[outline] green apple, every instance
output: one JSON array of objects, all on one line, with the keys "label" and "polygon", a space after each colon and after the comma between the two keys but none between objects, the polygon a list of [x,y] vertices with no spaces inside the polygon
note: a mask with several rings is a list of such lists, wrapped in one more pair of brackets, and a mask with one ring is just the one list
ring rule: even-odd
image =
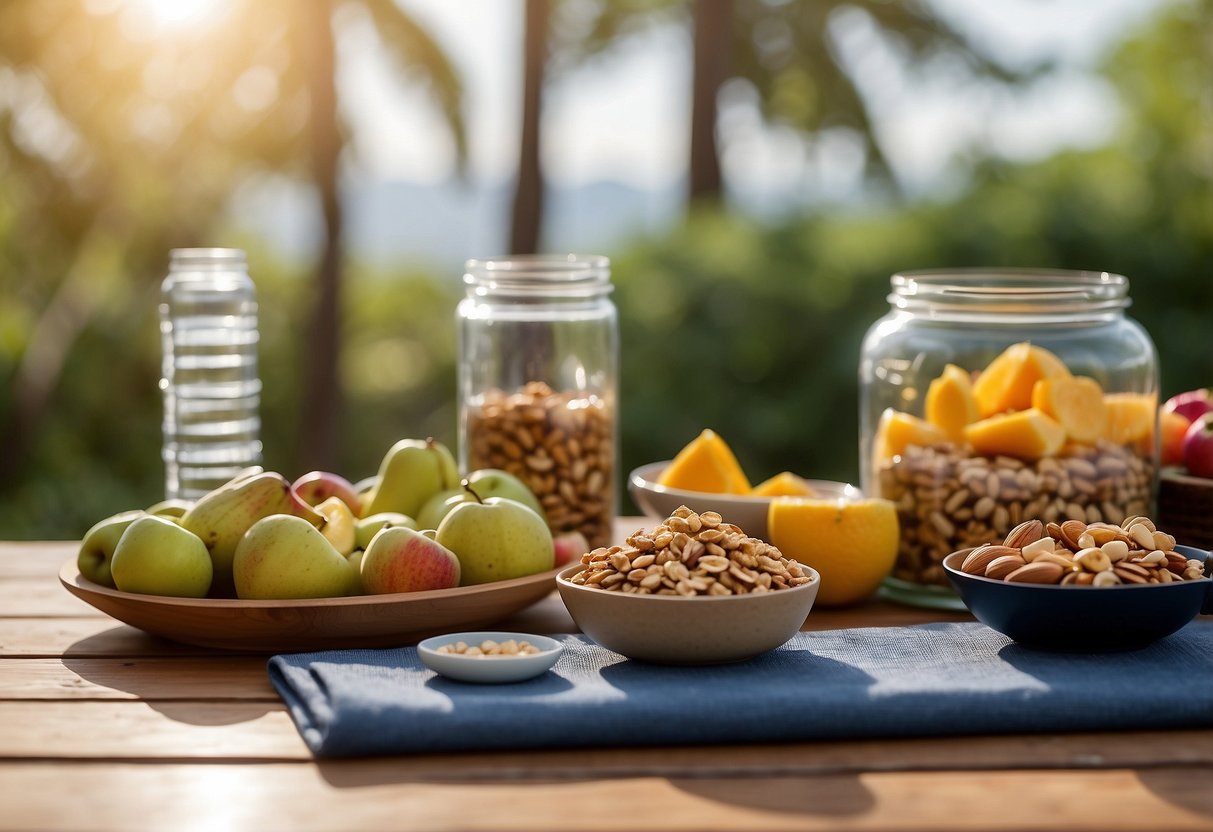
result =
[{"label": "green apple", "polygon": [[356,539],[355,544],[357,549],[366,549],[374,535],[383,528],[400,526],[415,529],[419,528],[417,522],[411,517],[395,512],[383,512],[357,520],[355,525]]},{"label": "green apple", "polygon": [[461,563],[457,556],[443,545],[412,529],[398,526],[381,529],[374,537],[365,551],[361,565],[361,580],[364,590],[371,594],[423,591],[457,587],[460,583]]},{"label": "green apple", "polygon": [[460,481],[454,459],[449,450],[441,443],[430,438],[425,440],[405,439],[398,442],[389,450],[382,461],[377,482],[364,498],[364,516],[390,511],[416,517],[425,501],[437,492],[454,487]]},{"label": "green apple", "polygon": [[[487,468],[475,470],[468,474],[467,481],[482,498],[497,497],[512,499],[529,507],[542,517],[546,517],[540,502],[520,478],[502,469]],[[461,487],[439,492],[427,501],[417,516],[419,528],[436,528],[455,505],[476,499]]]},{"label": "green apple", "polygon": [[232,560],[232,571],[237,597],[243,599],[300,599],[344,596],[350,591],[352,575],[350,561],[338,551],[312,523],[302,518],[286,514],[274,514],[259,520],[252,525],[239,541]]},{"label": "green apple", "polygon": [[435,540],[456,554],[461,565],[461,585],[480,584],[530,575],[554,568],[554,549],[552,536],[543,518],[526,505],[508,498],[494,497],[482,499],[465,479],[465,487],[475,499],[455,506],[444,518],[436,531]]},{"label": "green apple", "polygon": [[121,591],[157,595],[196,598],[205,597],[211,585],[213,573],[211,557],[201,539],[168,518],[146,515],[133,521],[122,535],[113,554],[111,569],[116,587]]},{"label": "green apple", "polygon": [[82,540],[78,556],[78,567],[81,574],[87,579],[97,584],[111,588],[115,586],[111,571],[112,557],[120,538],[133,521],[148,515],[143,510],[132,510],[119,513],[98,522],[86,532]]},{"label": "green apple", "polygon": [[436,529],[440,522],[453,507],[472,498],[460,487],[441,491],[431,497],[422,507],[416,518],[418,529]]},{"label": "green apple", "polygon": [[536,496],[520,478],[504,470],[492,468],[473,470],[467,476],[468,483],[481,498],[498,497],[514,500],[528,506],[542,518],[545,518],[545,512]]}]

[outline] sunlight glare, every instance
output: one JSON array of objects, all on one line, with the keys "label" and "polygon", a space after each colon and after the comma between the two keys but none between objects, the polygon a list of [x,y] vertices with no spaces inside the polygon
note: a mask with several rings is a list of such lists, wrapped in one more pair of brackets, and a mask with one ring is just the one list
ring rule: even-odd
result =
[{"label": "sunlight glare", "polygon": [[157,24],[172,26],[184,26],[195,23],[199,23],[215,17],[219,11],[223,0],[138,0],[138,5],[145,7]]}]

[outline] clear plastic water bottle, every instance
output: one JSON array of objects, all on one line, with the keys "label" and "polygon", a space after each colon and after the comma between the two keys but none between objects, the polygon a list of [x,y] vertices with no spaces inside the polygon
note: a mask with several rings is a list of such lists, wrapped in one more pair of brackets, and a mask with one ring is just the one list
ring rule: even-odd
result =
[{"label": "clear plastic water bottle", "polygon": [[169,273],[162,284],[160,311],[163,371],[160,386],[164,396],[163,450],[166,478],[166,498],[194,499],[223,484],[244,468],[261,463],[259,406],[261,386],[257,367],[258,335],[256,291],[247,269],[245,253],[238,249],[193,248],[172,250]]}]

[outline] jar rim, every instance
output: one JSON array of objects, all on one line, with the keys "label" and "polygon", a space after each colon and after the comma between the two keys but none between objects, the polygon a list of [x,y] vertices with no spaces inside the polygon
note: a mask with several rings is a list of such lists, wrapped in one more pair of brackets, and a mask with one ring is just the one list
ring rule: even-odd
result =
[{"label": "jar rim", "polygon": [[214,247],[188,247],[170,249],[170,268],[213,266],[229,267],[246,265],[246,253],[243,249]]},{"label": "jar rim", "polygon": [[605,295],[612,291],[610,280],[610,259],[601,255],[557,254],[532,254],[470,259],[466,261],[463,279],[470,295],[482,296],[535,298],[543,296],[581,298]]},{"label": "jar rim", "polygon": [[927,309],[938,312],[963,310],[973,312],[987,308],[991,312],[1025,314],[1069,314],[1123,309],[1129,306],[1128,292],[1129,282],[1125,276],[1108,272],[1054,269],[965,267],[896,272],[890,279],[892,291],[888,297],[889,304],[902,309]]}]

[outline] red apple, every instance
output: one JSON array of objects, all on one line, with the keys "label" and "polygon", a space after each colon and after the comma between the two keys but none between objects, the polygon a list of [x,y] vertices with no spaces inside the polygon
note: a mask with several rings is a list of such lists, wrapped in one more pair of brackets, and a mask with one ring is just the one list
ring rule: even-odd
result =
[{"label": "red apple", "polygon": [[461,564],[456,555],[444,546],[412,529],[404,526],[391,526],[380,530],[371,540],[362,557],[360,568],[362,589],[369,594],[397,593],[452,588],[460,584]]},{"label": "red apple", "polygon": [[581,556],[589,551],[588,541],[582,533],[578,531],[561,532],[553,538],[554,552],[554,567],[561,567],[580,561]]},{"label": "red apple", "polygon": [[1163,404],[1163,412],[1173,412],[1183,416],[1191,422],[1206,413],[1213,410],[1213,392],[1208,388],[1201,388],[1174,395]]},{"label": "red apple", "polygon": [[330,497],[337,497],[345,503],[356,516],[360,513],[361,500],[356,489],[346,478],[334,473],[322,471],[312,471],[296,479],[292,486],[299,498],[311,506],[316,506]]},{"label": "red apple", "polygon": [[1184,439],[1184,464],[1190,474],[1200,477],[1213,478],[1213,412],[1206,412],[1194,421],[1186,433]]}]

